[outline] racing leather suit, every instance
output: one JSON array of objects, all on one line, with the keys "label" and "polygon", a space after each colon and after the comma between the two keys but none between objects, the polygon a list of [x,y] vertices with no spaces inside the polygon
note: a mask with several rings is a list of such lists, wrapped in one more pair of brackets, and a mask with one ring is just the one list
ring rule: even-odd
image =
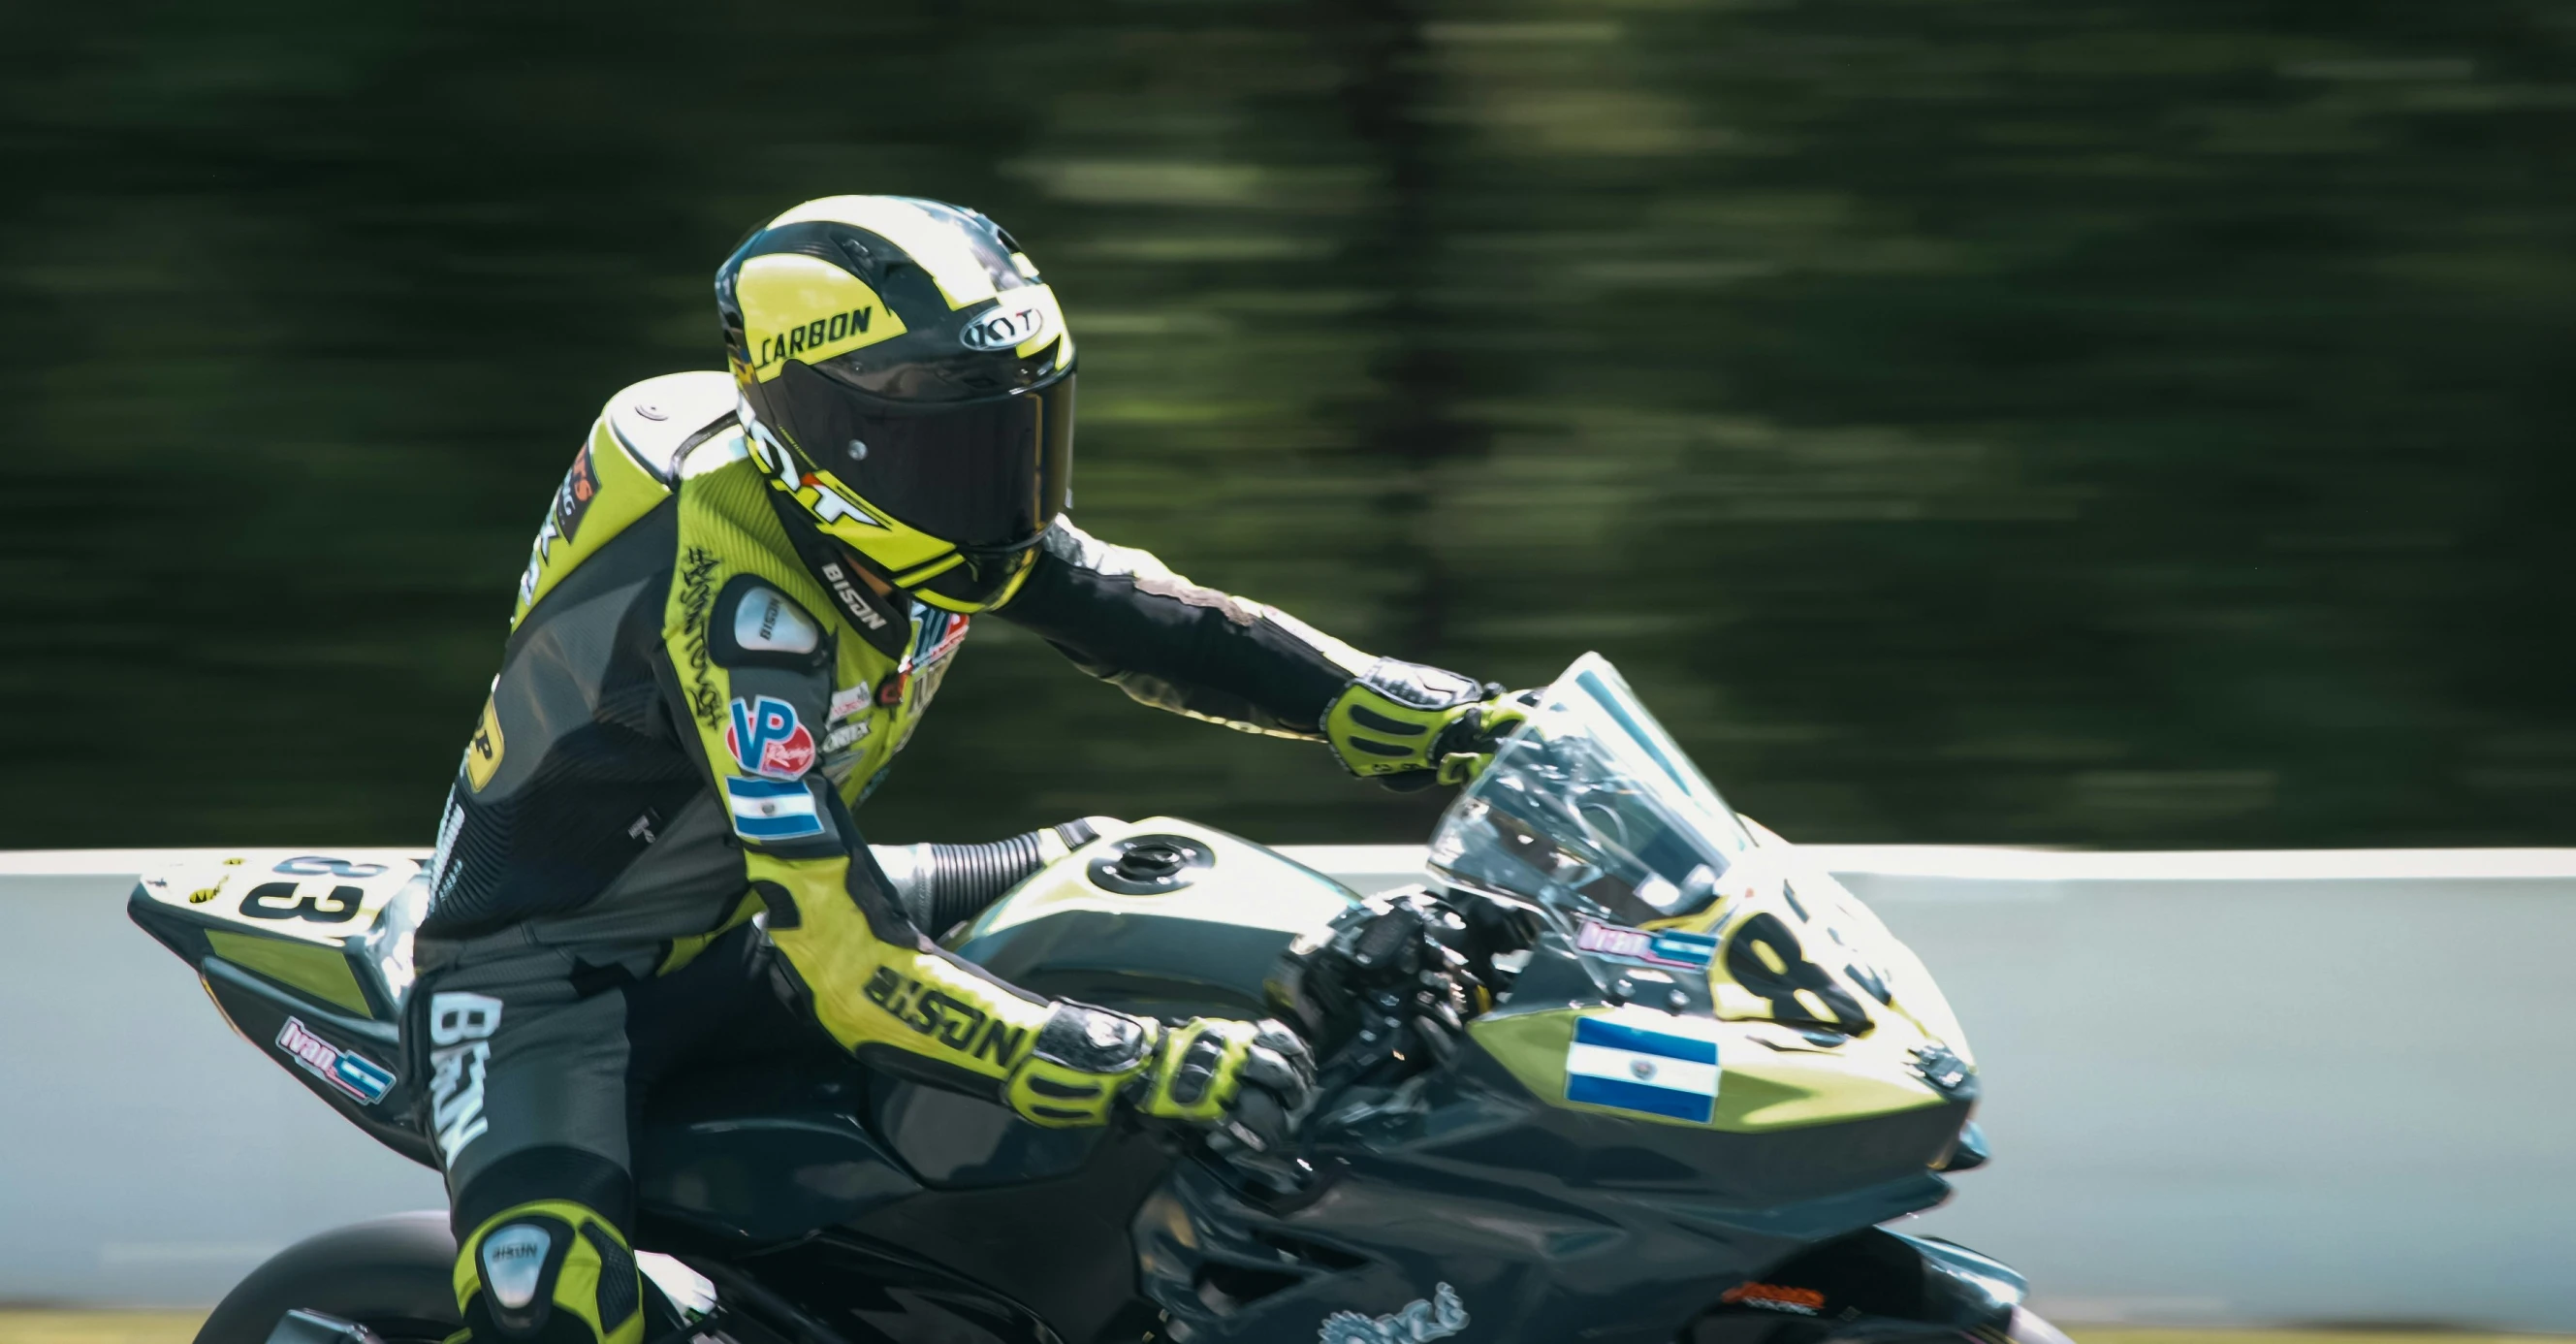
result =
[{"label": "racing leather suit", "polygon": [[[454,1205],[460,1299],[475,1334],[629,1342],[638,1336],[628,1129],[645,1086],[674,1061],[711,1050],[781,1048],[798,1012],[874,1066],[995,1096],[1035,1048],[1052,1006],[946,954],[904,915],[850,819],[929,707],[969,622],[889,588],[786,508],[746,454],[726,374],[676,374],[630,387],[607,405],[555,496],[522,581],[502,664],[442,815],[405,1039],[415,1069],[427,1069],[431,1123]],[[1268,607],[1189,584],[1143,552],[1105,545],[1058,518],[1025,584],[995,615],[1041,634],[1080,667],[1144,702],[1251,731],[1318,740],[1327,704],[1379,662]]]}]

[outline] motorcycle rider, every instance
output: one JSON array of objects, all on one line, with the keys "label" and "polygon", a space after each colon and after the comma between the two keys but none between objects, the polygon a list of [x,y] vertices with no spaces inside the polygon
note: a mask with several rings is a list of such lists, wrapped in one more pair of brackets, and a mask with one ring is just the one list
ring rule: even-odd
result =
[{"label": "motorcycle rider", "polygon": [[[414,1069],[423,1069],[459,1247],[454,1286],[472,1337],[570,1344],[632,1344],[642,1336],[629,1127],[652,1080],[687,1058],[778,1049],[813,1025],[873,1067],[990,1096],[1038,1126],[1104,1125],[1115,1111],[1226,1129],[1260,1147],[1310,1084],[1305,1047],[1280,1025],[1199,1018],[1174,1025],[1021,991],[942,951],[865,846],[851,818],[910,737],[975,615],[989,614],[1040,634],[1080,668],[1148,704],[1255,733],[1323,741],[1351,772],[1403,786],[1471,777],[1516,713],[1492,687],[1443,670],[1366,655],[1266,605],[1191,584],[1146,553],[1098,542],[1066,520],[1077,359],[1057,299],[1016,241],[978,212],[911,198],[844,196],[807,202],[767,222],[717,272],[716,295],[731,373],[670,374],[611,399],[558,489],[521,582],[503,660],[443,811],[404,1038]],[[1032,838],[1048,858],[1090,838],[1078,822]]]}]

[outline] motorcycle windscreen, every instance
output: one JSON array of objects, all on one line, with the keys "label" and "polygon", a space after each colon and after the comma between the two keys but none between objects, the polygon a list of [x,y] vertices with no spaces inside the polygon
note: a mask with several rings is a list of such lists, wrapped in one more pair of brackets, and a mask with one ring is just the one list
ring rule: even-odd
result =
[{"label": "motorcycle windscreen", "polygon": [[1041,387],[976,401],[910,407],[868,399],[827,376],[792,361],[765,392],[797,432],[800,448],[864,499],[908,526],[963,549],[1007,549],[1030,544],[1066,506],[1071,462],[1075,377],[1070,373]]},{"label": "motorcycle windscreen", "polygon": [[1694,913],[1709,906],[1726,871],[1755,843],[1738,818],[1603,657],[1586,653],[1543,693],[1541,704],[1499,750],[1491,766],[1450,806],[1433,838],[1429,858],[1434,873],[1454,885],[1556,906],[1570,914],[1604,913],[1622,923],[1636,923]]}]

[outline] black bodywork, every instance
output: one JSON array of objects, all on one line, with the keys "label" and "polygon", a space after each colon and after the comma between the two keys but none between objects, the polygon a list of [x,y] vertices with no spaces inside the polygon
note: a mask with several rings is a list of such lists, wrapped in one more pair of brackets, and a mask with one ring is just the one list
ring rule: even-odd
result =
[{"label": "black bodywork", "polygon": [[[1868,1187],[1830,1192],[1781,1173],[1833,1155],[1776,1151],[1775,1173],[1714,1193],[1667,1147],[1586,1145],[1579,1114],[1575,1125],[1522,1123],[1534,1112],[1479,1101],[1491,1078],[1380,1099],[1368,1145],[1322,1144],[1310,1187],[1282,1193],[1166,1135],[1136,1129],[1040,1131],[988,1103],[851,1068],[836,1077],[753,1071],[705,1074],[651,1116],[640,1152],[644,1245],[679,1255],[715,1279],[729,1301],[793,1339],[864,1341],[1310,1340],[1336,1311],[1383,1317],[1450,1284],[1468,1310],[1461,1340],[1627,1340],[1711,1344],[1816,1338],[1875,1316],[1943,1331],[2001,1331],[2019,1297],[2019,1278],[1981,1256],[1871,1226],[1939,1199],[1944,1183],[1920,1166]],[[1758,1281],[1821,1294],[1816,1316],[1719,1300],[1731,1289]]]},{"label": "black bodywork", "polygon": [[[1135,983],[1141,1009],[1208,994],[1210,1010],[1284,1004],[1325,1058],[1323,1096],[1296,1155],[1218,1156],[1190,1134],[1126,1124],[1099,1130],[1040,1130],[993,1103],[836,1062],[706,1069],[664,1083],[637,1133],[641,1248],[678,1255],[718,1285],[722,1333],[749,1344],[1211,1342],[1546,1344],[1797,1344],[1826,1337],[2004,1332],[2021,1291],[2012,1271],[1958,1248],[1883,1232],[1874,1225],[1938,1203],[1974,1097],[1973,1076],[1941,1105],[1870,1119],[1755,1135],[1630,1121],[1545,1104],[1459,1031],[1461,1011],[1615,995],[1618,971],[1548,935],[1534,938],[1513,992],[1480,933],[1424,897],[1393,913],[1377,902],[1322,956],[1338,969],[1281,984],[1191,987],[1171,975]],[[248,1038],[270,1050],[288,1014],[337,1046],[395,1060],[391,1030],[213,956],[200,936],[137,891],[136,919],[199,967],[219,1005]],[[288,1070],[386,1146],[428,1165],[429,1147],[411,1127],[407,1080],[377,1105],[359,1105],[293,1066]],[[1285,934],[1264,955],[1294,972]],[[1115,983],[1084,986],[1115,1007]],[[1027,947],[1040,930],[993,948]]]}]

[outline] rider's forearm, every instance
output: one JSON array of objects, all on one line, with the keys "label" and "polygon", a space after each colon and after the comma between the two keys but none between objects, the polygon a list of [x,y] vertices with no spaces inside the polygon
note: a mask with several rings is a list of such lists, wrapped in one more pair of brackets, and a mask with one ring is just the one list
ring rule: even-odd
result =
[{"label": "rider's forearm", "polygon": [[866,862],[848,857],[790,860],[754,852],[746,857],[753,891],[763,903],[766,934],[784,955],[817,1022],[842,1046],[864,1056],[891,1052],[944,1071],[997,1083],[1023,1060],[1052,1006],[959,961],[927,941],[901,911]]},{"label": "rider's forearm", "polygon": [[815,1018],[836,1041],[879,1069],[996,1097],[1032,1123],[1054,1127],[1099,1125],[1131,1083],[1153,1070],[1161,1030],[1153,1021],[1072,1002],[1044,1000],[1000,981],[928,942],[900,912],[863,849],[835,859],[779,860],[755,852],[748,857],[753,889],[765,907],[767,934],[784,956]]},{"label": "rider's forearm", "polygon": [[1059,518],[1042,543],[1043,551],[1022,590],[999,614],[1048,640],[1086,672],[1117,685],[1142,703],[1252,731],[1307,738],[1318,738],[1324,710],[1374,659],[1267,605],[1192,584],[1145,551],[1102,544]]},{"label": "rider's forearm", "polygon": [[[744,880],[763,913],[764,927],[802,988],[807,1011],[842,1047],[864,1054],[893,1053],[913,1072],[992,1092],[1028,1056],[1052,1006],[953,958],[924,937],[876,866],[834,783],[825,775],[808,724],[826,722],[830,681],[825,675],[780,676],[781,669],[749,663],[737,668],[720,652],[706,661],[708,696],[729,714],[699,715],[675,705],[674,721],[693,728],[711,787],[726,809],[743,861]],[[686,667],[690,649],[684,641],[672,648],[673,664]],[[736,677],[761,678],[743,686]]]}]

